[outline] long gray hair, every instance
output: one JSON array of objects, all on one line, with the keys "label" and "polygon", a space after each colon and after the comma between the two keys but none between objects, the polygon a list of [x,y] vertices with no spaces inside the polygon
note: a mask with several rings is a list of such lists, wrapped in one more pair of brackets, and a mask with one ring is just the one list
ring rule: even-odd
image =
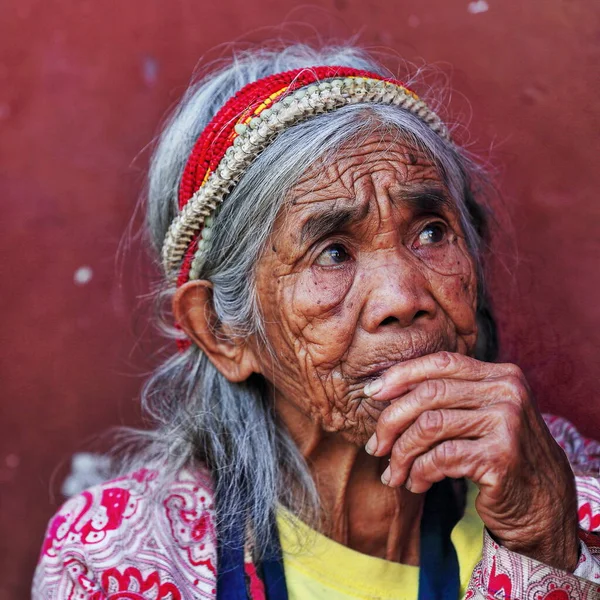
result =
[{"label": "long gray hair", "polygon": [[[243,383],[231,383],[218,371],[196,345],[182,353],[175,352],[148,380],[142,392],[143,406],[156,423],[156,429],[142,433],[146,443],[135,459],[141,462],[161,462],[165,481],[185,466],[201,463],[208,467],[214,478],[217,532],[223,540],[235,519],[241,519],[252,529],[258,556],[267,548],[276,507],[282,505],[309,523],[315,523],[319,512],[318,495],[307,464],[273,409],[269,387],[259,375]],[[437,135],[411,113],[392,106],[359,104],[315,117],[285,130],[256,160],[226,200],[214,223],[212,243],[199,278],[213,282],[215,311],[221,323],[227,323],[241,339],[254,335],[267,346],[254,281],[255,267],[292,186],[315,160],[332,161],[342,146],[350,141],[358,143],[376,130],[394,136],[431,156],[459,208],[470,251],[479,265],[485,213],[474,199],[474,181],[480,181],[480,169],[467,153]],[[239,53],[226,67],[191,85],[162,132],[150,165],[147,204],[147,226],[152,246],[158,255],[169,225],[177,213],[178,184],[192,147],[201,132],[223,103],[245,84],[277,72],[319,65],[341,65],[386,74],[385,70],[362,51],[348,46],[315,49],[302,44],[282,48]],[[481,332],[477,352],[480,357],[490,361],[495,356],[495,331],[480,277],[478,318]],[[165,306],[175,290],[164,285],[158,294]],[[163,328],[173,338],[183,335],[172,327]],[[418,79],[406,81],[418,90]]]}]

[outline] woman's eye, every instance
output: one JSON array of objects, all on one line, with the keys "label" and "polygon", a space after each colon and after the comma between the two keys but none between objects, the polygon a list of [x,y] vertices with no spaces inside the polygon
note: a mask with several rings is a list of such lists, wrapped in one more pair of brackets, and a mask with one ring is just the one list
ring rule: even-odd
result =
[{"label": "woman's eye", "polygon": [[346,262],[350,257],[344,247],[340,244],[333,244],[324,249],[319,255],[316,260],[315,263],[321,266],[331,266],[340,264]]},{"label": "woman's eye", "polygon": [[430,223],[420,233],[418,239],[418,246],[437,244],[445,240],[447,230],[447,226],[442,223]]}]

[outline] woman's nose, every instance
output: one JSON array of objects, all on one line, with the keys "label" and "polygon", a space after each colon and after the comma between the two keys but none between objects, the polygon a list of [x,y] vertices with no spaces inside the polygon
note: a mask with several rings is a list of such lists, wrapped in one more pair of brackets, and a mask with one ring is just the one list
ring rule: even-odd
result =
[{"label": "woman's nose", "polygon": [[434,296],[429,279],[416,262],[407,257],[403,257],[396,253],[391,253],[384,260],[372,265],[364,275],[364,282],[368,291],[368,295],[365,302],[362,315],[363,328],[369,332],[374,333],[384,327],[409,327],[419,320],[434,317],[438,306]]}]

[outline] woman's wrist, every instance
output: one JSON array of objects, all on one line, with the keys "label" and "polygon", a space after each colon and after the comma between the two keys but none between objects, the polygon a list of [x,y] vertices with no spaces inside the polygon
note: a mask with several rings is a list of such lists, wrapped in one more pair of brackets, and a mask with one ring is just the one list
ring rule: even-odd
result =
[{"label": "woman's wrist", "polygon": [[526,536],[518,540],[508,540],[498,539],[491,531],[486,530],[492,539],[498,544],[510,551],[527,557],[555,568],[568,572],[573,573],[578,566],[581,554],[581,542],[577,533],[561,536],[555,534],[546,536],[538,542],[534,541]]}]

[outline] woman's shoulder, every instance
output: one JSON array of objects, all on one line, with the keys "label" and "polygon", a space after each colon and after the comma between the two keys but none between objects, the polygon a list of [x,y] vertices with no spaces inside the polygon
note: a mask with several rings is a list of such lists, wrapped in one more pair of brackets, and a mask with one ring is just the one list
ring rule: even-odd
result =
[{"label": "woman's shoulder", "polygon": [[212,485],[210,475],[204,467],[180,470],[175,476],[168,478],[158,469],[144,468],[85,490],[67,501],[50,521],[43,544],[34,582],[34,598],[58,598],[77,597],[77,593],[85,593],[86,598],[101,599],[106,592],[142,591],[160,590],[157,599],[188,597],[213,594],[216,578],[216,542]]},{"label": "woman's shoulder", "polygon": [[552,435],[565,452],[574,472],[577,487],[579,524],[582,532],[587,532],[593,535],[584,539],[596,554],[600,554],[600,442],[583,436],[571,422],[559,416],[544,414],[544,419]]},{"label": "woman's shoulder", "polygon": [[582,435],[573,424],[563,417],[544,413],[543,417],[551,433],[554,438],[564,450],[576,474],[600,476],[600,442]]}]

